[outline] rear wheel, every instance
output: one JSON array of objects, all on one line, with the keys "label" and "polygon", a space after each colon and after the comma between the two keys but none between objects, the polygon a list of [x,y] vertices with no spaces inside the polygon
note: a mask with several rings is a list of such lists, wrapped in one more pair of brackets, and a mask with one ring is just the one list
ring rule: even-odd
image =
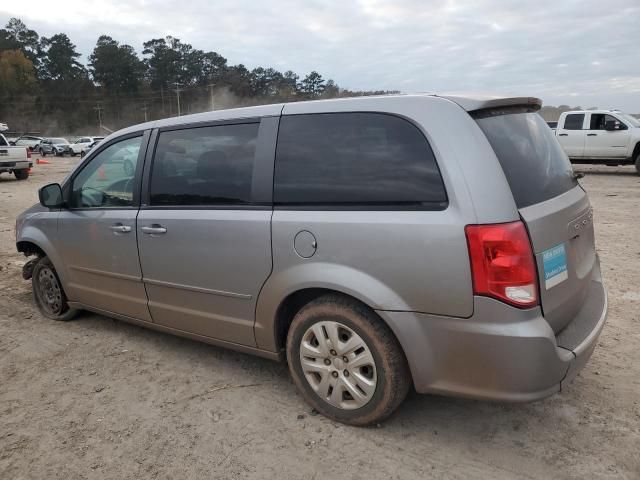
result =
[{"label": "rear wheel", "polygon": [[14,174],[17,180],[26,180],[29,176],[29,169],[20,169],[18,170],[14,170]]},{"label": "rear wheel", "polygon": [[57,274],[53,265],[45,255],[34,265],[32,273],[32,285],[35,302],[40,312],[46,317],[55,320],[64,321],[69,320],[76,314],[76,310],[70,309],[67,299]]},{"label": "rear wheel", "polygon": [[82,151],[81,151],[80,155],[82,159],[86,154],[84,150]]},{"label": "rear wheel", "polygon": [[635,159],[635,167],[638,174],[640,175],[640,151],[639,151],[636,156]]},{"label": "rear wheel", "polygon": [[390,416],[405,398],[411,383],[410,374],[406,359],[398,342],[390,330],[374,312],[367,307],[351,299],[335,294],[329,294],[309,303],[296,314],[289,331],[287,341],[287,357],[291,374],[296,385],[307,402],[324,415],[334,420],[353,425],[363,426],[379,422]]}]

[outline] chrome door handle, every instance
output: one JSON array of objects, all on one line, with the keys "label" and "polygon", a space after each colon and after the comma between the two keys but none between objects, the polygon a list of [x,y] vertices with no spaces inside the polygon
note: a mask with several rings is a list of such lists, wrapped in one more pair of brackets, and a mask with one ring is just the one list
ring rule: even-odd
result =
[{"label": "chrome door handle", "polygon": [[145,226],[141,227],[141,231],[146,234],[165,234],[167,231],[167,229],[157,224],[153,224],[152,226]]},{"label": "chrome door handle", "polygon": [[116,224],[109,227],[114,233],[127,233],[131,232],[131,227],[126,225],[118,224]]}]

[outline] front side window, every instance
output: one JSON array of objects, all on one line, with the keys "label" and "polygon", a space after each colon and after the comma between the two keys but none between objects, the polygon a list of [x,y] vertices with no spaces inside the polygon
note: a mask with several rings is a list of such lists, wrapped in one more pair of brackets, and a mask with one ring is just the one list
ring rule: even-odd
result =
[{"label": "front side window", "polygon": [[158,140],[151,172],[150,193],[150,204],[157,206],[193,206],[250,204],[252,200],[251,196],[253,172],[259,123],[240,124],[200,127],[161,132]]},{"label": "front side window", "polygon": [[425,206],[436,209],[446,208],[447,198],[443,182],[433,153],[425,137],[418,128],[406,120],[392,115],[377,113],[330,113],[283,116],[281,120],[278,137],[274,184],[274,202],[283,205],[354,205]]},{"label": "front side window", "polygon": [[583,130],[584,114],[570,114],[566,116],[564,124],[564,129],[569,130]]},{"label": "front side window", "polygon": [[622,130],[626,129],[626,125],[625,125],[617,118],[611,115],[607,114],[591,114],[590,127],[591,130],[606,130],[606,122],[614,122],[617,130]]},{"label": "front side window", "polygon": [[134,179],[142,140],[141,136],[120,141],[109,146],[93,157],[88,165],[82,169],[73,181],[71,203],[71,208],[83,208],[128,207],[133,206]]}]

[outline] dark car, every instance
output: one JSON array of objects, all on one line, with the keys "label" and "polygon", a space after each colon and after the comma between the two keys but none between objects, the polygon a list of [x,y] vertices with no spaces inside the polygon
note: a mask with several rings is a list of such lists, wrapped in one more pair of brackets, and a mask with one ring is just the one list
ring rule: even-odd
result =
[{"label": "dark car", "polygon": [[56,156],[62,156],[69,151],[70,144],[66,139],[62,138],[44,138],[38,146],[38,150],[41,156],[45,156],[48,154],[52,154]]}]

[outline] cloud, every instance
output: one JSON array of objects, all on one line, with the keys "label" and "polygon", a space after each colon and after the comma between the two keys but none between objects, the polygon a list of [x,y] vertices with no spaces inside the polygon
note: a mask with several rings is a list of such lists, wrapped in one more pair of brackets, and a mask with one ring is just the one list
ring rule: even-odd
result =
[{"label": "cloud", "polygon": [[172,34],[197,48],[217,51],[234,63],[242,63],[251,68],[261,65],[293,70],[303,74],[315,69],[347,88],[376,89],[400,89],[404,91],[444,91],[469,90],[541,96],[547,103],[580,103],[640,111],[638,58],[640,5],[637,0],[619,0],[614,7],[599,0],[541,0],[531,3],[502,0],[359,0],[348,2],[333,0],[274,0],[258,2],[247,0],[195,0],[179,3],[174,0],[58,0],[53,8],[50,2],[35,0],[0,7],[0,23],[16,15],[44,36],[65,31],[87,58],[100,34],[107,34],[141,51],[143,41]]}]

